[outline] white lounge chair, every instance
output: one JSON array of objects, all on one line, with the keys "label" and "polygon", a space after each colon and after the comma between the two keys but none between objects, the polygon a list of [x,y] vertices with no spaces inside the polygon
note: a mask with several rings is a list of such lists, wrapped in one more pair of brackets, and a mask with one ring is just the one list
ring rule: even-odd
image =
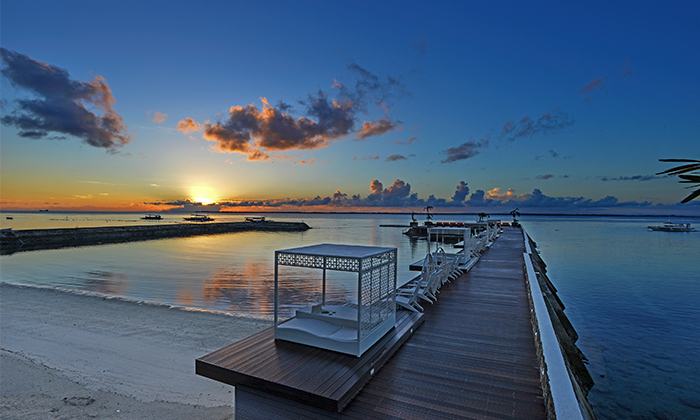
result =
[{"label": "white lounge chair", "polygon": [[438,271],[432,254],[427,254],[424,260],[421,275],[416,281],[408,283],[400,288],[397,292],[398,295],[408,296],[416,292],[418,298],[429,302],[432,304],[437,299],[435,295],[435,284],[438,279]]},{"label": "white lounge chair", "polygon": [[423,307],[419,304],[417,300],[422,280],[422,276],[418,276],[418,278],[414,281],[415,283],[410,293],[403,293],[397,290],[396,297],[396,304],[408,310],[415,312],[423,312]]}]

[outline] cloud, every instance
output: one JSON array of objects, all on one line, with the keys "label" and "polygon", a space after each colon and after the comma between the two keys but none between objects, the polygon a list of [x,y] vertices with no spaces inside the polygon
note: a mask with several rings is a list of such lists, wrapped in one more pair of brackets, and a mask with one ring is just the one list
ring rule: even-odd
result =
[{"label": "cloud", "polygon": [[362,160],[378,160],[381,158],[378,156],[370,156],[366,157],[362,157]]},{"label": "cloud", "polygon": [[353,88],[349,90],[344,84],[336,83],[335,86],[339,89],[340,97],[346,100],[351,100],[357,109],[366,112],[367,106],[373,102],[376,106],[382,106],[391,107],[394,100],[410,96],[411,94],[403,83],[399,79],[389,75],[383,80],[373,73],[352,62],[347,67],[354,75],[357,79]]},{"label": "cloud", "polygon": [[466,182],[462,181],[461,180],[459,184],[456,188],[456,190],[451,200],[458,203],[462,203],[465,199],[469,193],[469,187],[468,187]]},{"label": "cloud", "polygon": [[472,139],[456,147],[453,147],[442,151],[441,153],[446,154],[448,157],[440,162],[444,163],[450,163],[471,158],[479,154],[479,149],[488,146],[489,142],[489,138],[485,138],[478,141]]},{"label": "cloud", "polygon": [[111,152],[127,144],[131,138],[121,116],[114,111],[115,98],[104,78],[98,75],[93,80],[88,82],[71,79],[67,70],[62,68],[37,61],[23,54],[0,47],[0,53],[6,65],[1,72],[13,85],[29,91],[36,96],[32,99],[17,99],[15,109],[10,113],[3,116],[1,120],[4,125],[12,125],[20,129],[19,135],[26,138],[37,139],[49,138],[49,131],[79,137],[87,144],[94,147],[104,148]]},{"label": "cloud", "polygon": [[398,145],[403,145],[410,144],[414,142],[420,142],[420,140],[416,137],[415,136],[410,138],[405,142],[402,142],[398,140],[394,140],[394,143]]},{"label": "cloud", "polygon": [[309,161],[303,160],[296,161],[292,162],[292,164],[309,165],[313,164],[315,160],[315,158],[311,158]]},{"label": "cloud", "polygon": [[186,119],[179,121],[177,125],[177,130],[181,131],[181,132],[186,134],[191,132],[200,131],[202,130],[203,126],[195,121],[191,118],[186,118]]},{"label": "cloud", "polygon": [[583,197],[553,197],[547,196],[539,189],[534,189],[532,193],[517,195],[513,189],[509,189],[504,193],[500,193],[500,189],[496,188],[486,193],[482,190],[477,190],[465,204],[474,207],[497,207],[504,208],[513,207],[526,208],[530,207],[535,208],[553,208],[560,209],[567,208],[578,209],[601,208],[624,207],[648,207],[653,203],[646,201],[641,203],[636,201],[621,202],[615,197],[611,196],[607,196],[599,200],[588,199]]},{"label": "cloud", "polygon": [[392,162],[402,160],[406,160],[408,159],[404,156],[399,154],[396,154],[386,157],[385,161],[390,162]]},{"label": "cloud", "polygon": [[579,93],[588,93],[603,88],[603,82],[608,78],[604,78],[596,77],[594,80],[579,90]]},{"label": "cloud", "polygon": [[356,133],[355,140],[364,140],[368,138],[368,137],[382,135],[394,130],[400,127],[400,123],[395,123],[391,121],[387,118],[383,119],[379,119],[377,123],[370,121],[363,121],[362,128]]},{"label": "cloud", "polygon": [[491,209],[498,212],[507,211],[513,208],[530,209],[537,211],[546,211],[553,208],[555,212],[566,212],[568,208],[577,211],[584,211],[588,209],[615,208],[646,208],[652,205],[651,201],[639,202],[634,201],[620,202],[616,197],[608,196],[598,200],[589,199],[582,197],[551,197],[546,195],[539,189],[534,189],[532,193],[518,194],[511,187],[502,193],[500,188],[494,188],[486,192],[480,189],[469,195],[469,189],[466,182],[460,181],[451,200],[430,196],[426,199],[418,198],[416,193],[412,193],[410,184],[398,178],[386,189],[378,179],[373,179],[369,186],[370,194],[363,198],[360,194],[350,196],[337,190],[330,196],[323,197],[319,195],[311,198],[296,198],[253,200],[228,200],[207,205],[189,200],[191,199],[144,203],[153,206],[169,206],[174,211],[215,211],[228,208],[295,208],[319,206],[327,209],[332,208],[343,210],[369,208],[404,208],[415,209],[431,205],[437,210],[442,208],[479,209]]},{"label": "cloud", "polygon": [[380,201],[387,205],[395,205],[400,202],[402,202],[410,198],[411,194],[410,191],[411,185],[397,178],[392,184],[392,185],[384,189],[381,183],[375,178],[370,185],[371,194],[366,198],[371,201]]},{"label": "cloud", "polygon": [[[164,122],[168,117],[168,114],[163,113],[159,112],[155,112],[154,116],[150,119],[155,122],[160,123]],[[151,111],[148,111],[148,114],[150,118]]]},{"label": "cloud", "polygon": [[622,77],[626,77],[631,75],[633,74],[633,70],[629,67],[630,60],[628,59],[622,67],[621,70]]},{"label": "cloud", "polygon": [[374,135],[379,135],[400,128],[401,122],[392,122],[388,116],[393,100],[410,95],[405,86],[399,79],[389,76],[384,80],[353,62],[347,67],[356,81],[352,88],[334,79],[332,87],[336,92],[336,97],[332,99],[321,89],[296,102],[302,108],[299,117],[292,117],[293,106],[280,100],[276,106],[271,106],[266,98],[259,98],[263,104],[261,109],[253,104],[246,106],[232,106],[225,117],[215,122],[207,122],[200,124],[189,118],[178,123],[178,129],[185,133],[203,128],[203,138],[215,143],[213,149],[220,152],[247,154],[247,160],[270,160],[269,152],[318,149],[329,146],[333,141],[345,138],[355,132],[358,113],[366,113],[371,104],[384,110],[385,117],[376,121],[364,122],[361,129],[356,132],[356,139],[362,140]]},{"label": "cloud", "polygon": [[[553,158],[555,158],[559,156],[559,154],[553,150],[549,149],[551,150],[548,150],[548,154]],[[535,157],[535,160],[540,160],[540,159],[545,157],[545,155],[539,155]]]},{"label": "cloud", "polygon": [[562,130],[565,128],[574,124],[574,120],[572,116],[557,107],[553,112],[545,112],[542,116],[535,120],[528,116],[523,117],[518,123],[511,121],[506,122],[503,127],[500,137],[508,140],[513,141],[519,138],[527,137],[531,137],[537,134],[551,134]]},{"label": "cloud", "polygon": [[579,93],[585,95],[585,101],[590,104],[594,102],[596,98],[596,94],[601,93],[606,96],[608,92],[604,83],[607,77],[603,78],[597,77],[595,79],[585,86],[579,90]]},{"label": "cloud", "polygon": [[645,175],[637,175],[629,177],[631,176],[610,177],[604,176],[600,177],[602,181],[606,182],[607,181],[647,181],[665,178],[665,176]]},{"label": "cloud", "polygon": [[537,174],[536,179],[540,179],[544,180],[549,179],[554,177],[554,175],[552,174],[546,174],[542,175],[538,175]]},{"label": "cloud", "polygon": [[425,38],[425,33],[421,30],[418,35],[416,40],[412,43],[411,48],[415,51],[421,56],[425,56],[427,52],[428,44],[428,43]]},{"label": "cloud", "polygon": [[263,105],[262,111],[252,104],[246,107],[234,106],[230,108],[228,118],[224,121],[204,124],[204,139],[215,142],[215,149],[222,152],[237,152],[249,155],[247,160],[260,160],[265,156],[270,157],[260,148],[272,151],[305,150],[322,148],[328,146],[331,140],[336,139],[348,134],[354,125],[350,104],[344,103],[330,102],[321,91],[318,96],[309,98],[309,114],[317,117],[317,121],[304,117],[295,119],[290,115],[270,106],[265,98],[261,98]]}]

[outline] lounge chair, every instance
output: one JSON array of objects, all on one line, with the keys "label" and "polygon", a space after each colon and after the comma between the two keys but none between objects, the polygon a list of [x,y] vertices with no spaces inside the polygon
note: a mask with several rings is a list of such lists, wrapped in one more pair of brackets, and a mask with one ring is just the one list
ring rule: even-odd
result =
[{"label": "lounge chair", "polygon": [[412,289],[411,293],[403,293],[397,290],[396,297],[396,304],[408,310],[415,312],[423,312],[424,309],[422,307],[417,301],[419,291],[421,286],[422,276],[418,276]]},{"label": "lounge chair", "polygon": [[410,282],[403,286],[397,291],[397,295],[409,296],[415,293],[418,298],[429,302],[432,304],[437,299],[435,295],[436,285],[436,281],[438,281],[439,270],[436,267],[435,261],[432,254],[427,254],[424,260],[421,274],[419,278],[415,281]]}]

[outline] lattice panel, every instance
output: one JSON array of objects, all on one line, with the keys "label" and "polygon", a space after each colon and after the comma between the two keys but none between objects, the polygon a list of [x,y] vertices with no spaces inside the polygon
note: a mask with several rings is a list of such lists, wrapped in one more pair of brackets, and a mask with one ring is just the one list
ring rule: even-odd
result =
[{"label": "lattice panel", "polygon": [[394,313],[395,309],[394,290],[395,273],[394,264],[385,264],[361,274],[361,285],[362,289],[361,298],[361,307],[360,334],[363,338],[370,333]]},{"label": "lattice panel", "polygon": [[319,256],[279,253],[277,256],[277,264],[280,265],[313,268],[323,268],[323,257]]},{"label": "lattice panel", "polygon": [[359,260],[355,258],[331,257],[326,257],[326,268],[330,270],[342,271],[355,272],[360,272],[360,267]]},{"label": "lattice panel", "polygon": [[396,251],[392,250],[372,257],[362,259],[362,271],[367,270],[386,264],[393,262],[396,258]]}]

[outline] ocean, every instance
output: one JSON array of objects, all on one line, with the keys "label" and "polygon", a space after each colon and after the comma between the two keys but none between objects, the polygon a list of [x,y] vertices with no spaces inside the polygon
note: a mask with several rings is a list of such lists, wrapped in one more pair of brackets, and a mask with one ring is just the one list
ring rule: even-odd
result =
[{"label": "ocean", "polygon": [[[700,281],[697,259],[700,248],[700,232],[684,233],[651,232],[645,227],[669,221],[659,217],[567,216],[521,216],[520,220],[529,235],[535,240],[568,315],[580,337],[577,343],[589,360],[589,369],[596,383],[588,397],[600,419],[700,419],[700,390],[694,382],[700,375]],[[274,250],[324,243],[394,247],[398,248],[398,283],[406,282],[417,274],[408,270],[409,263],[422,259],[429,247],[426,241],[407,238],[400,228],[379,225],[409,225],[410,215],[380,214],[254,214],[281,221],[304,221],[312,227],[310,231],[289,233],[248,232],[19,253],[0,257],[0,278],[2,282],[116,296],[132,300],[265,317],[273,315]],[[0,227],[14,229],[83,227],[155,223],[139,219],[143,214],[115,213],[1,213]],[[281,310],[288,316],[297,307],[315,300],[321,281],[320,272],[286,267],[280,269]],[[341,302],[356,296],[356,276],[329,271],[328,300]],[[242,221],[248,214],[212,214],[217,221]],[[474,216],[436,215],[435,221],[474,221]],[[183,214],[167,214],[159,223],[181,223]],[[700,217],[673,218],[674,222],[692,223],[700,229]],[[511,216],[491,216],[506,221]]]}]

